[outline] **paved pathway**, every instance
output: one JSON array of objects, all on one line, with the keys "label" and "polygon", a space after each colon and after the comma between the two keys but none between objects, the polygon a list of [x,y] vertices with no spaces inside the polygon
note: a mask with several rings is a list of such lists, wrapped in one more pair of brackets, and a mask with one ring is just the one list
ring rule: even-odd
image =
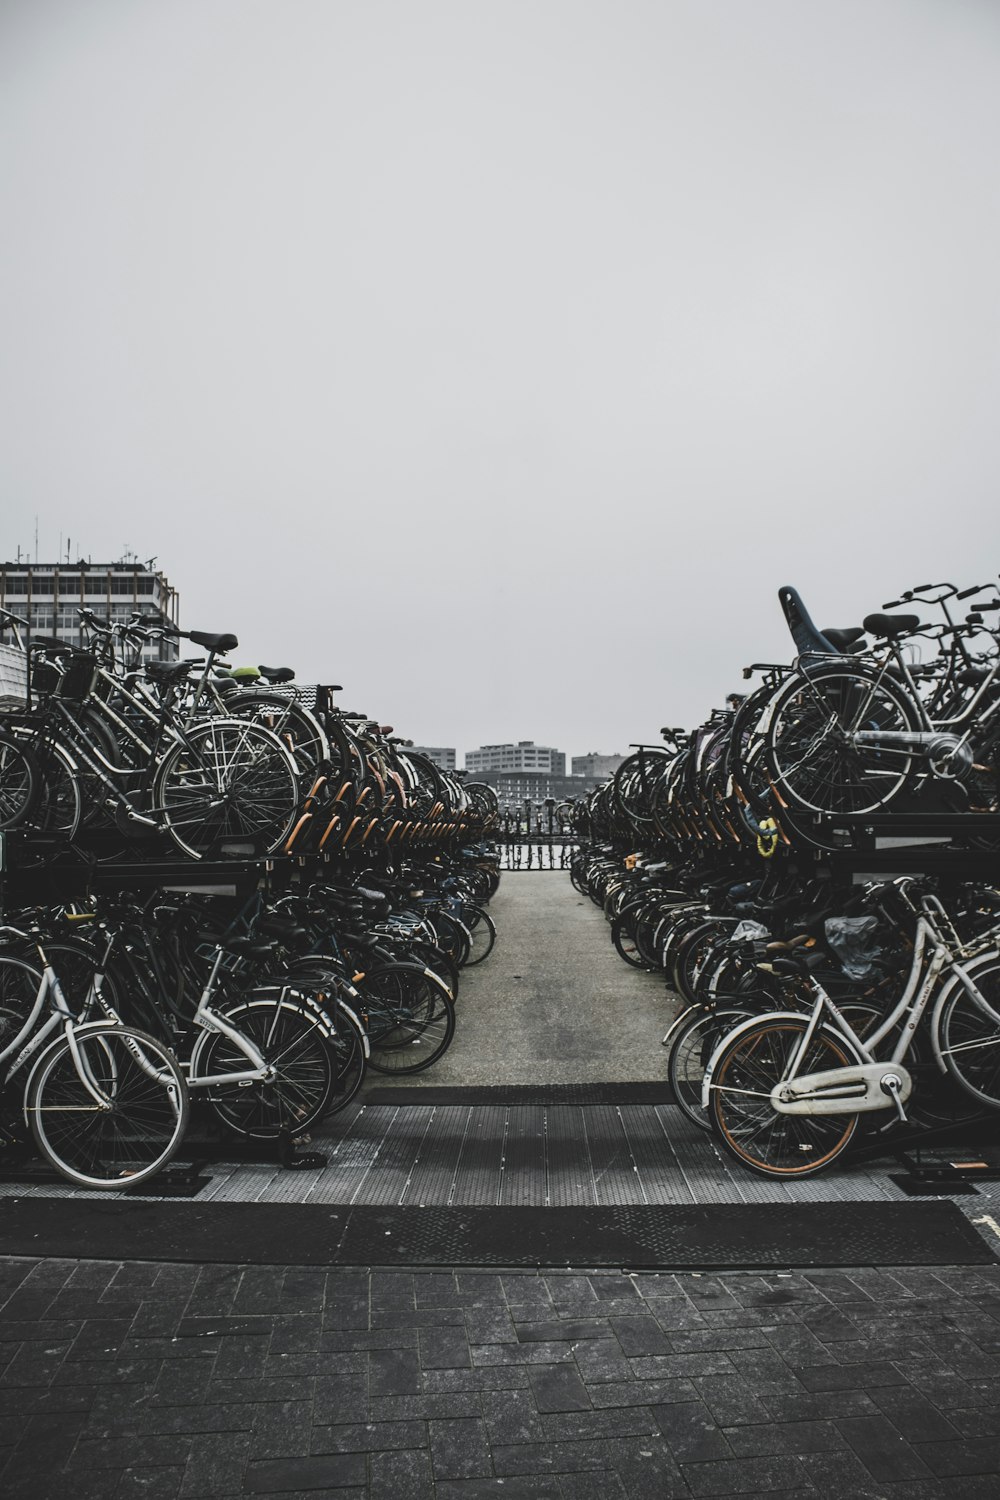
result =
[{"label": "paved pathway", "polygon": [[[632,1081],[664,1078],[664,1052],[657,1046],[680,1002],[666,989],[663,978],[629,968],[612,948],[604,915],[574,889],[566,872],[522,871],[506,873],[489,908],[499,930],[491,957],[462,974],[458,1003],[459,1023],[450,1051],[428,1073],[397,1081],[409,1087],[422,1081],[429,1085]],[[394,1081],[378,1076],[372,1083],[379,1088]]]},{"label": "paved pathway", "polygon": [[862,1500],[995,1500],[1000,1466],[1000,1269],[704,1276],[441,1274],[10,1260],[0,1263],[0,1491],[7,1500],[124,1500],[128,1497],[342,1496],[357,1500],[614,1500],[618,1497],[852,1496]]}]

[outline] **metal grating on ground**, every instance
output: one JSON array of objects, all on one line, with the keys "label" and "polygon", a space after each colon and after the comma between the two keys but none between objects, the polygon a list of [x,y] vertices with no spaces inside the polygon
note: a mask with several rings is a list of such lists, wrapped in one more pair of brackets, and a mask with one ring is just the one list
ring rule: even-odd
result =
[{"label": "metal grating on ground", "polygon": [[[708,1135],[697,1129],[675,1105],[580,1105],[560,1103],[552,1105],[360,1105],[331,1121],[316,1134],[310,1147],[327,1155],[327,1165],[321,1170],[289,1171],[273,1163],[208,1163],[202,1170],[211,1181],[196,1197],[200,1203],[270,1202],[394,1206],[619,1207],[651,1205],[772,1204],[906,1200],[907,1194],[889,1178],[901,1168],[894,1158],[843,1165],[819,1177],[798,1183],[782,1183],[754,1176],[722,1158]],[[24,1183],[0,1183],[0,1196],[71,1196],[75,1190],[58,1182]],[[979,1182],[979,1193],[964,1200],[964,1207],[986,1212],[1000,1196],[1000,1183]]]}]

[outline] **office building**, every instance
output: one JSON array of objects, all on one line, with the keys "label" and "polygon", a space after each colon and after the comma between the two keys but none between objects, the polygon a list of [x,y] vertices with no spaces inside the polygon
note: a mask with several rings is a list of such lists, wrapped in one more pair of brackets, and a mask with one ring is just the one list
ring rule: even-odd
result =
[{"label": "office building", "polygon": [[[86,644],[86,633],[81,626],[79,608],[89,609],[102,621],[121,622],[138,612],[177,625],[179,617],[179,596],[162,572],[154,570],[155,557],[144,564],[129,557],[121,561],[95,564],[87,561],[50,563],[0,562],[0,607],[28,621],[32,632],[52,636],[78,647]],[[178,641],[169,638],[152,642],[143,651],[144,660],[173,660],[179,656]]]},{"label": "office building", "polygon": [[572,757],[571,764],[572,775],[589,777],[604,780],[611,776],[624,761],[625,757],[619,754],[600,754],[596,752],[591,752],[585,755]]},{"label": "office building", "polygon": [[456,768],[456,749],[451,747],[433,747],[416,745],[403,748],[410,749],[431,761],[435,766],[445,771],[454,772]]},{"label": "office building", "polygon": [[479,779],[487,779],[487,773],[512,775],[518,773],[559,777],[565,776],[566,757],[564,752],[549,747],[538,745],[529,740],[515,743],[482,746],[475,750],[466,752],[465,767],[470,776]]}]

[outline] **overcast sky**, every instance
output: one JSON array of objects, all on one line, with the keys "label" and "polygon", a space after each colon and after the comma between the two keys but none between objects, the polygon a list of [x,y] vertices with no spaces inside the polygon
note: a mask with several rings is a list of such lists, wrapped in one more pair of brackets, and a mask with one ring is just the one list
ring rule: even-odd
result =
[{"label": "overcast sky", "polygon": [[0,553],[33,547],[36,515],[44,562],[71,536],[73,556],[155,555],[180,593],[184,626],[238,632],[241,660],[294,664],[304,679],[343,682],[342,704],[378,715],[420,742],[458,746],[529,737],[573,752],[618,750],[667,724],[695,723],[739,683],[743,661],[791,656],[775,590],[796,584],[820,625],[848,626],[914,582],[985,582],[1000,564],[1000,7],[995,0],[100,0],[0,0],[0,497]]}]

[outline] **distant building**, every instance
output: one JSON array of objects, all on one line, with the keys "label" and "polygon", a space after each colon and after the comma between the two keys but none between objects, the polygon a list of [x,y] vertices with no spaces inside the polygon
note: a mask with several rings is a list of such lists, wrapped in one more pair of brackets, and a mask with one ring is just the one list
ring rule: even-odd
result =
[{"label": "distant building", "polygon": [[585,755],[573,757],[571,763],[572,776],[583,776],[606,779],[612,775],[624,761],[625,757],[619,754],[600,754],[596,752],[591,752]]},{"label": "distant building", "polygon": [[478,779],[487,779],[486,773],[506,773],[512,775],[516,773],[565,777],[566,753],[550,747],[540,746],[530,741],[482,746],[465,754],[465,767],[467,772]]},{"label": "distant building", "polygon": [[602,784],[603,778],[596,778],[550,774],[543,772],[520,772],[487,771],[473,774],[473,779],[489,784],[496,792],[501,809],[523,809],[528,802],[534,809],[550,798],[557,802],[582,797]]},{"label": "distant building", "polygon": [[414,752],[423,756],[439,768],[446,771],[456,771],[456,749],[449,747],[433,747],[414,745],[410,747]]},{"label": "distant building", "polygon": [[[152,558],[149,565],[126,561],[94,564],[81,560],[76,563],[0,563],[0,607],[29,621],[32,632],[52,636],[78,648],[86,642],[78,611],[82,606],[92,611],[101,621],[121,622],[137,612],[177,625],[179,616],[179,596],[161,572],[152,570]],[[144,659],[173,660],[180,654],[176,639],[165,639],[150,644],[143,652]]]}]

